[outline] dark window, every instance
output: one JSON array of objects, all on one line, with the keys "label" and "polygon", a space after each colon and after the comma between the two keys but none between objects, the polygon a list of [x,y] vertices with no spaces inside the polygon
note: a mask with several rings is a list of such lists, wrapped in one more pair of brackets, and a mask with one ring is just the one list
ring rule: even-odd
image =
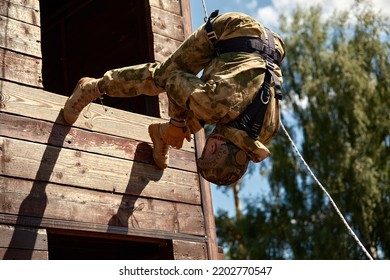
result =
[{"label": "dark window", "polygon": [[[80,77],[101,77],[107,70],[154,61],[153,40],[151,25],[149,1],[145,0],[130,1],[126,0],[117,0],[113,1],[103,0],[40,0],[42,49],[43,67],[42,72],[44,89],[54,93],[69,96]],[[134,98],[111,98],[105,95],[104,104],[108,106],[137,113],[158,117],[158,97],[141,96]]]},{"label": "dark window", "polygon": [[67,231],[52,230],[48,229],[47,233],[48,237],[49,260],[156,260],[173,259],[173,248],[171,240],[135,237],[124,235],[119,235],[99,233],[90,233],[78,231]]}]

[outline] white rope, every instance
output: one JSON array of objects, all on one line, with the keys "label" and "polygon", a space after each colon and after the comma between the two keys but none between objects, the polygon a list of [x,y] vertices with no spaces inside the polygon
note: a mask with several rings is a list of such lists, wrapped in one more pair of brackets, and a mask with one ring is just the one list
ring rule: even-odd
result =
[{"label": "white rope", "polygon": [[208,14],[205,1],[203,0],[202,1],[202,2],[204,13],[205,15],[204,20],[206,23],[208,16]]},{"label": "white rope", "polygon": [[330,195],[316,177],[300,153],[298,149],[292,139],[288,133],[281,120],[280,121],[280,125],[287,137],[291,143],[295,151],[298,155],[315,181],[326,195],[330,201],[339,216],[347,228],[349,232],[366,255],[370,260],[373,260],[373,258],[370,254],[366,249],[357,236],[353,231],[337,206]]}]

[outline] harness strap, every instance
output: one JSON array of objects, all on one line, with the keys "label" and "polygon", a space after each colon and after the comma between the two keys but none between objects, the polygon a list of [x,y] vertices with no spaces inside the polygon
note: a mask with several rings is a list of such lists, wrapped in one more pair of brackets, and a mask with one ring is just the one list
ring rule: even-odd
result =
[{"label": "harness strap", "polygon": [[[271,79],[274,79],[275,98],[281,97],[281,85],[279,79],[274,72],[275,65],[273,60],[275,59],[266,54],[266,69],[264,81],[262,85],[251,104],[245,109],[245,111],[232,121],[227,124],[238,129],[246,131],[249,136],[254,139],[258,139],[258,135],[259,135],[262,128],[264,119],[270,99],[270,95]],[[275,45],[272,33],[267,29],[266,29],[268,40],[268,44],[271,54],[275,49]]]},{"label": "harness strap", "polygon": [[229,39],[220,41],[216,44],[217,51],[217,55],[230,52],[243,52],[255,54],[261,56],[265,58],[267,56],[272,58],[275,64],[280,65],[281,60],[281,56],[279,52],[273,48],[270,47],[265,40],[260,39],[262,38],[250,37],[237,37]]},{"label": "harness strap", "polygon": [[217,16],[218,16],[219,10],[214,10],[210,15],[205,24],[205,29],[207,33],[207,35],[210,41],[212,42],[214,46],[216,46],[218,39],[218,38],[214,30],[212,25],[211,20]]},{"label": "harness strap", "polygon": [[266,62],[266,69],[264,81],[262,85],[251,104],[236,119],[226,124],[238,129],[246,131],[249,136],[254,139],[258,139],[258,136],[262,128],[264,119],[270,99],[271,78],[274,82],[275,98],[282,100],[281,85],[279,78],[274,74],[275,64],[279,65],[281,61],[281,55],[275,48],[275,44],[273,35],[271,31],[266,28],[267,40],[262,33],[261,38],[239,37],[221,41],[218,42],[218,38],[212,26],[211,20],[218,15],[218,9],[210,15],[205,25],[205,29],[208,37],[215,47],[217,56],[224,53],[231,52],[241,52],[254,53],[263,57]]}]

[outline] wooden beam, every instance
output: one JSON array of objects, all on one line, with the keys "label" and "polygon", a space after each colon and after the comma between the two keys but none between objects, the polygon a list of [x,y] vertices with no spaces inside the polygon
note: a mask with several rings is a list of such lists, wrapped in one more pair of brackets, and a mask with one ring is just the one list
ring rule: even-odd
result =
[{"label": "wooden beam", "polygon": [[[74,127],[82,128],[88,130],[118,136],[143,142],[152,143],[146,128],[152,123],[161,122],[163,120],[147,116],[128,112],[108,107],[103,107],[102,105],[93,103],[82,112],[79,118],[73,126]],[[67,98],[63,96],[52,93],[39,89],[28,87],[5,81],[0,81],[0,90],[3,94],[5,101],[5,108],[0,108],[0,112],[4,112],[28,117],[60,124],[65,124],[61,111]],[[189,142],[184,141],[182,150],[194,152],[194,141]],[[2,70],[0,69],[0,75]]]},{"label": "wooden beam", "polygon": [[[0,244],[0,248],[28,249],[46,251],[48,250],[47,238],[46,229],[39,229],[27,227],[6,225],[0,225],[0,237],[1,235]],[[21,233],[15,238],[15,234],[14,236],[15,231],[19,231]]]},{"label": "wooden beam", "polygon": [[168,12],[173,13],[177,15],[181,16],[180,4],[180,0],[160,1],[162,0],[149,0],[150,4],[150,6],[155,7]]},{"label": "wooden beam", "polygon": [[[206,233],[208,240],[208,255],[209,259],[215,260],[219,259],[217,238],[216,233],[216,229],[214,216],[213,212],[212,197],[210,187],[210,183],[199,175],[199,181],[202,199],[202,203],[205,220],[205,227]],[[190,0],[181,0],[182,9],[184,21],[184,32],[187,37],[192,33],[190,6]],[[206,141],[205,137],[204,130],[200,130],[195,136],[196,152],[198,158],[201,154]]]},{"label": "wooden beam", "polygon": [[8,0],[10,3],[21,6],[25,6],[25,7],[33,9],[37,11],[39,11],[39,0]]},{"label": "wooden beam", "polygon": [[0,2],[0,15],[36,26],[40,26],[39,0],[30,1],[22,0],[4,0]]},{"label": "wooden beam", "polygon": [[153,36],[154,40],[154,44],[155,60],[161,62],[163,61],[170,55],[180,46],[181,42],[165,36],[160,35],[154,32]]},{"label": "wooden beam", "polygon": [[201,206],[134,196],[94,191],[49,183],[12,178],[0,176],[0,190],[1,212],[14,215],[31,217],[51,219],[109,226],[117,226],[127,228],[157,230],[175,233],[180,233],[205,236],[203,216]]},{"label": "wooden beam", "polygon": [[45,229],[41,229],[19,226],[4,225],[0,224],[0,259],[10,260],[11,259],[40,259],[44,260],[48,259],[48,241],[47,234]]},{"label": "wooden beam", "polygon": [[[154,161],[152,155],[152,148],[150,144],[134,140],[96,132],[88,131],[73,127],[69,128],[68,126],[46,122],[21,116],[2,113],[0,116],[0,136],[44,144],[49,144],[53,146],[66,148],[115,157],[144,163],[154,165]],[[169,167],[193,172],[197,172],[195,160],[195,154],[190,152],[179,149],[170,149],[170,162]]]},{"label": "wooden beam", "polygon": [[39,27],[12,19],[5,16],[0,15],[0,30],[3,30],[0,33],[0,47],[6,49],[21,53],[32,56],[38,58],[42,58],[40,40],[41,40],[40,29]]},{"label": "wooden beam", "polygon": [[128,235],[133,237],[135,241],[139,237],[141,241],[145,238],[165,240],[179,240],[195,242],[207,242],[204,236],[158,230],[154,229],[145,229],[115,226],[100,224],[95,224],[84,222],[54,219],[43,217],[20,216],[9,214],[0,213],[0,223],[8,225],[20,225],[28,227],[45,228],[49,233],[52,232],[56,233],[62,231],[69,232],[73,232],[73,234],[84,232],[86,234],[90,234],[93,236],[103,236],[111,237],[115,235],[114,239],[128,239]]},{"label": "wooden beam", "polygon": [[180,15],[176,15],[163,10],[152,6],[151,11],[152,31],[157,34],[168,37],[181,42],[185,40],[182,18]]},{"label": "wooden beam", "polygon": [[178,240],[173,240],[173,244],[174,258],[176,260],[206,260],[207,258],[207,247],[206,243],[195,242]]},{"label": "wooden beam", "polygon": [[43,251],[27,249],[22,249],[4,248],[0,248],[0,259],[3,260],[48,260],[48,251]]},{"label": "wooden beam", "polygon": [[173,169],[161,170],[154,166],[138,162],[72,150],[23,141],[10,138],[0,137],[1,164],[0,169],[2,175],[67,185],[109,192],[133,195],[185,202],[191,204],[200,204],[200,193],[196,174]]},{"label": "wooden beam", "polygon": [[[31,86],[42,88],[42,81],[41,68],[42,62],[40,58],[36,58],[18,53],[11,51],[6,49],[0,48],[0,83],[2,79],[3,80],[15,82],[20,83]],[[4,96],[6,94],[3,92]]]}]

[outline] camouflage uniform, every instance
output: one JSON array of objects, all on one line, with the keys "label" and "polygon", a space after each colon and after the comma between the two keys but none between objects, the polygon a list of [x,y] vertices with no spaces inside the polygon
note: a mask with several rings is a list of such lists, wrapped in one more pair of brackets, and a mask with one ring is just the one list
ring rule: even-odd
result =
[{"label": "camouflage uniform", "polygon": [[[264,80],[266,65],[265,59],[257,55],[246,53],[227,53],[216,56],[214,47],[207,36],[204,26],[200,26],[171,56],[161,63],[150,63],[111,70],[104,75],[101,89],[110,96],[131,97],[142,94],[153,95],[166,91],[169,99],[169,116],[177,120],[187,120],[187,124],[193,133],[201,129],[198,119],[208,124],[216,124],[216,131],[222,134],[241,149],[255,162],[260,161],[270,154],[268,149],[263,145],[272,139],[278,129],[279,121],[279,100],[272,97],[268,105],[262,129],[259,135],[259,140],[254,140],[245,132],[225,124],[239,116],[251,102],[261,86]],[[216,17],[212,21],[213,28],[219,40],[224,40],[237,37],[254,37],[267,36],[264,27],[252,18],[242,13],[227,13]],[[284,56],[284,45],[282,40],[274,33],[276,49]],[[280,69],[276,65],[275,72],[282,83],[282,75]],[[196,76],[203,68],[204,72],[200,78]],[[274,90],[271,86],[271,96],[274,96]]]}]

